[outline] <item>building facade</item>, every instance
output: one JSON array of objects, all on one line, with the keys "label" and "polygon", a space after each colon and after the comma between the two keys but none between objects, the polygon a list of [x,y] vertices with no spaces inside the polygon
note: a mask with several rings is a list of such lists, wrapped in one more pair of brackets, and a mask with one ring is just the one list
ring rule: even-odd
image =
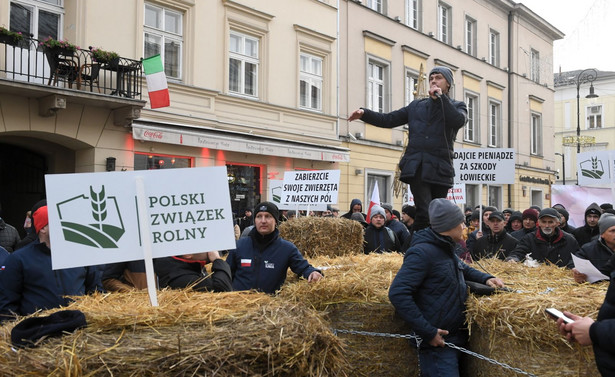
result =
[{"label": "building facade", "polygon": [[[9,223],[21,223],[26,210],[44,195],[44,174],[192,167],[227,166],[232,208],[238,214],[267,198],[269,181],[282,179],[284,171],[302,169],[338,169],[340,164],[349,161],[349,153],[338,138],[337,107],[337,11],[334,1],[182,0],[153,1],[133,0],[88,1],[46,0],[0,0],[0,25],[34,38],[30,47],[2,45],[0,88],[0,148],[3,160],[0,187],[0,203]],[[95,63],[84,45],[116,52],[122,57],[137,61],[159,53],[163,59],[172,106],[151,110],[143,77],[127,82],[125,74],[105,63],[99,66],[118,87],[113,90],[81,84],[84,62]],[[82,48],[69,58],[63,57],[55,67],[36,43],[47,38],[65,39]],[[35,66],[27,62],[26,54],[38,55],[43,71],[39,80],[28,80],[20,66]],[[141,96],[126,95],[135,80],[142,84]],[[45,75],[51,68],[53,78]]]},{"label": "building facade", "polygon": [[[577,150],[579,146],[581,152],[612,150],[615,148],[615,97],[609,88],[615,87],[615,72],[605,71],[598,71],[591,69],[557,73],[554,75],[555,89],[555,122],[554,145],[555,159],[558,172],[557,184],[577,184]],[[577,128],[582,139],[589,139],[594,143],[576,145]],[[597,97],[589,98],[591,88]],[[583,80],[588,74],[591,75],[592,81]],[[579,97],[577,108],[577,93]]]},{"label": "building facade", "polygon": [[[0,0],[0,25],[34,39],[14,45],[0,42],[0,206],[8,223],[20,225],[26,210],[44,195],[44,174],[192,167],[227,166],[232,208],[237,213],[273,195],[267,191],[290,170],[341,170],[338,205],[343,212],[354,197],[368,202],[375,182],[379,183],[381,198],[399,208],[405,199],[393,195],[395,167],[403,150],[404,129],[384,130],[345,118],[360,105],[387,112],[405,106],[413,97],[422,67],[426,74],[435,65],[447,65],[455,74],[454,98],[468,102],[471,122],[457,135],[456,148],[514,148],[517,153],[515,185],[486,186],[480,198],[478,186],[467,185],[468,204],[487,203],[503,207],[525,208],[531,204],[547,205],[550,183],[554,176],[553,146],[549,137],[553,132],[552,42],[564,35],[521,4],[505,0],[451,1],[401,0],[201,0],[105,0]],[[163,59],[172,106],[151,110],[140,66],[140,60],[159,53]],[[54,61],[38,43],[50,36],[82,47],[69,57],[57,54]],[[91,51],[98,49],[117,52],[122,62],[119,66],[94,60]]]}]

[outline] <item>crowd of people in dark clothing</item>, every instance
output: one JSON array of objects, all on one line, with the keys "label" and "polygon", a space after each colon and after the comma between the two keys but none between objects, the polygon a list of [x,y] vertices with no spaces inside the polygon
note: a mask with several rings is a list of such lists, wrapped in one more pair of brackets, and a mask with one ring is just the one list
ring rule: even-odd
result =
[{"label": "crowd of people in dark clothing", "polygon": [[[418,278],[425,268],[440,268],[437,259],[450,260],[449,252],[458,260],[466,279],[479,281],[494,287],[503,287],[503,282],[495,277],[472,269],[472,263],[483,258],[494,258],[514,262],[532,260],[571,269],[574,280],[579,283],[586,282],[586,276],[574,268],[572,255],[588,260],[604,275],[611,276],[615,268],[615,211],[611,205],[591,203],[585,210],[583,225],[575,229],[568,224],[569,214],[562,204],[547,208],[530,207],[521,212],[507,208],[501,211],[491,206],[466,208],[464,213],[455,205],[443,199],[434,199],[429,209],[430,227],[417,230],[414,223],[416,208],[405,204],[399,212],[387,203],[372,206],[366,215],[361,201],[354,198],[347,213],[340,215],[338,209],[328,206],[326,211],[303,214],[311,216],[339,217],[357,221],[364,227],[364,253],[397,252],[404,255],[404,263],[390,291],[391,302],[407,316],[417,309],[413,300],[409,306],[405,290],[414,285],[419,288],[431,279],[444,279],[437,274]],[[158,288],[190,288],[197,290],[218,292],[253,289],[272,294],[279,290],[286,278],[288,268],[311,283],[323,279],[323,272],[311,266],[294,244],[280,237],[277,224],[297,217],[296,211],[280,211],[272,202],[262,202],[253,209],[248,209],[236,221],[236,249],[228,251],[226,258],[216,251],[154,259]],[[51,270],[51,253],[46,201],[41,201],[32,208],[24,225],[28,236],[21,239],[14,228],[0,220],[0,322],[31,314],[39,310],[65,306],[70,302],[68,296],[81,295],[99,291],[127,291],[147,288],[144,261],[135,261],[57,270]],[[559,324],[563,335],[600,348],[597,352],[602,352],[605,344],[603,333],[592,330],[594,321],[567,313],[578,320],[578,325]],[[416,331],[429,338],[429,347],[443,347],[445,336],[452,340],[455,335],[426,323],[415,323]],[[603,328],[605,334],[613,334],[606,328],[615,311],[612,291],[610,287],[606,303],[606,315],[602,310],[595,327]],[[448,294],[466,296],[459,289],[466,284],[462,281],[448,285]],[[463,322],[461,307],[449,310],[452,323]],[[433,310],[442,311],[440,305]]]}]

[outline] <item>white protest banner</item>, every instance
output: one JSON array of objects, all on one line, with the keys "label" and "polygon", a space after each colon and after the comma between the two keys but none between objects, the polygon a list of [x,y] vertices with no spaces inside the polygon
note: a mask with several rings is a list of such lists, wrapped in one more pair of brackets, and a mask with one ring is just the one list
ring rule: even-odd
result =
[{"label": "white protest banner", "polygon": [[611,183],[615,181],[615,151],[611,150],[604,151],[597,151],[585,152],[577,154],[577,160],[578,182],[579,186],[603,186]]},{"label": "white protest banner", "polygon": [[338,196],[340,176],[340,170],[322,170],[320,171],[285,171],[284,178],[282,196],[280,202],[283,206],[287,206],[291,205],[310,206],[310,208],[317,209],[316,205],[326,208],[326,204],[336,204],[338,200]]},{"label": "white protest banner", "polygon": [[455,183],[478,184],[515,184],[515,150],[511,149],[475,148],[477,149],[459,149],[454,152]]},{"label": "white protest banner", "polygon": [[[56,269],[144,259],[144,239],[149,238],[151,242],[151,249],[153,258],[235,248],[235,242],[226,167],[197,168],[139,171],[45,175],[46,183],[50,233],[52,249],[52,267]],[[145,198],[146,213],[139,213],[137,202],[137,180],[141,180]],[[140,222],[147,222],[150,231],[147,237],[140,232]]]},{"label": "white protest banner", "polygon": [[[449,188],[446,199],[453,202],[457,204],[466,204],[466,193],[465,184],[455,184],[450,190]],[[413,195],[410,189],[410,185],[407,185],[407,196],[404,202],[406,204],[414,206],[415,204]]]}]

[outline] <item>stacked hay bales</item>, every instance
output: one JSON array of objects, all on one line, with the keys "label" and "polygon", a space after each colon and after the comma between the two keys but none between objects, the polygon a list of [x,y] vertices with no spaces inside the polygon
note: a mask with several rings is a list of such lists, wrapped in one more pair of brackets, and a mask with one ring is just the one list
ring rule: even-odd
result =
[{"label": "stacked hay bales", "polygon": [[[570,270],[549,265],[543,265],[533,268],[516,263],[509,263],[490,259],[481,261],[473,267],[482,268],[492,274],[501,278],[515,292],[479,297],[471,295],[468,301],[468,319],[471,332],[470,341],[470,348],[474,351],[534,374],[547,377],[566,376],[599,376],[591,347],[581,347],[576,344],[571,345],[558,333],[556,323],[545,314],[545,309],[551,307],[570,311],[579,315],[595,318],[604,299],[608,283],[586,284],[576,284],[572,278]],[[505,376],[518,376],[515,372],[507,370],[471,357],[470,362],[471,375],[480,377]]]},{"label": "stacked hay bales", "polygon": [[279,227],[281,237],[294,243],[307,259],[318,256],[325,256],[334,257],[344,255],[349,255],[363,253],[363,227],[359,222],[342,218],[302,217],[283,222]]},{"label": "stacked hay bales", "polygon": [[264,294],[249,292],[237,292],[217,294],[167,290],[159,292],[160,307],[151,307],[145,292],[107,294],[80,297],[68,308],[84,311],[89,326],[70,335],[45,341],[36,348],[13,351],[10,345],[10,330],[13,324],[0,328],[0,361],[3,376],[46,375],[68,376],[97,375],[147,376],[182,375],[249,376],[318,376],[327,375],[346,376],[347,365],[338,340],[329,330],[327,325],[315,311]]}]

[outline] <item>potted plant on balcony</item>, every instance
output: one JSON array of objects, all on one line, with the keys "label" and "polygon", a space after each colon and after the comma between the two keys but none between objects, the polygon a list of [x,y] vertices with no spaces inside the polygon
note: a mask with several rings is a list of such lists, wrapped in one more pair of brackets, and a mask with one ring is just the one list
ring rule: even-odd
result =
[{"label": "potted plant on balcony", "polygon": [[111,67],[117,67],[119,60],[119,56],[116,52],[112,51],[106,51],[99,48],[90,46],[89,48],[93,61],[102,64],[107,64]]},{"label": "potted plant on balcony", "polygon": [[54,39],[50,36],[45,39],[38,44],[43,48],[44,51],[48,51],[56,55],[70,55],[74,54],[79,47],[65,40],[58,40]]},{"label": "potted plant on balcony", "polygon": [[21,32],[14,32],[7,29],[3,27],[0,27],[0,43],[10,44],[8,45],[16,46],[24,38]]}]

